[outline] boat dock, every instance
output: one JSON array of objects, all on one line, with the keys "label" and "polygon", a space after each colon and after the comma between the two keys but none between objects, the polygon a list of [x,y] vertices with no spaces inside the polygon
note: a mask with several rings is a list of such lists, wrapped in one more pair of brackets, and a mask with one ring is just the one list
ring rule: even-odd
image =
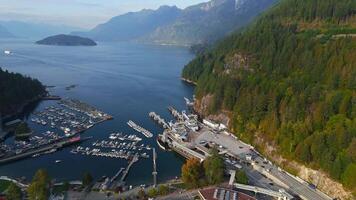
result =
[{"label": "boat dock", "polygon": [[129,163],[127,167],[124,171],[120,180],[122,182],[124,181],[127,176],[132,165],[139,160],[138,155],[135,155]]},{"label": "boat dock", "polygon": [[48,96],[44,96],[43,95],[42,100],[61,100],[61,97],[56,95],[46,95]]},{"label": "boat dock", "polygon": [[120,168],[120,170],[111,178],[110,183],[114,182],[125,168]]},{"label": "boat dock", "polygon": [[170,106],[169,105],[168,109],[173,116],[174,117],[178,120],[183,121],[183,119],[184,119],[182,114],[175,109],[174,107]]},{"label": "boat dock", "polygon": [[133,121],[130,120],[127,122],[128,126],[129,126],[138,132],[142,133],[142,134],[148,138],[154,137],[153,136],[153,134],[147,130],[133,122]]},{"label": "boat dock", "polygon": [[156,187],[157,183],[157,173],[158,175],[157,170],[157,166],[156,161],[157,155],[154,147],[153,150],[153,173],[152,171],[153,179],[153,187]]},{"label": "boat dock", "polygon": [[188,98],[184,97],[184,99],[186,103],[186,105],[191,107],[194,106],[194,100],[192,101],[191,102]]},{"label": "boat dock", "polygon": [[169,128],[169,126],[163,118],[160,118],[162,117],[154,112],[150,112],[149,114],[149,118],[150,117],[160,125],[164,128],[167,129]]},{"label": "boat dock", "polygon": [[26,158],[32,156],[39,155],[45,153],[50,153],[62,148],[66,146],[81,142],[90,138],[87,138],[81,139],[79,135],[78,137],[66,138],[61,138],[48,144],[45,144],[36,148],[29,149],[29,150],[18,153],[11,155],[5,156],[0,159],[0,164],[14,161]]}]

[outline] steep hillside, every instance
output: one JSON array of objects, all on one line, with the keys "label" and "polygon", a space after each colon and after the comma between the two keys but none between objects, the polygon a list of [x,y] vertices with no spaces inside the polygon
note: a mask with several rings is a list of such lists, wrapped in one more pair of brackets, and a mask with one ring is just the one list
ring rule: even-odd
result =
[{"label": "steep hillside", "polygon": [[356,0],[282,0],[242,32],[234,34],[218,44],[209,52],[199,56],[185,67],[183,71],[183,77],[197,83],[196,94],[198,98],[197,109],[205,115],[209,115],[224,112],[229,116],[231,129],[240,137],[250,142],[266,147],[257,141],[267,141],[269,145],[275,147],[280,155],[290,160],[295,160],[309,167],[327,172],[334,180],[338,180],[347,188],[356,192],[356,58]]},{"label": "steep hillside", "polygon": [[123,15],[117,16],[113,18],[107,22],[99,25],[90,31],[82,33],[74,33],[82,36],[86,36],[92,38],[96,40],[105,41],[121,41],[134,40],[153,31],[158,27],[166,25],[173,22],[180,14],[181,10],[176,7],[163,6],[156,10],[144,10],[137,12],[131,12]]},{"label": "steep hillside", "polygon": [[3,116],[17,112],[26,104],[37,99],[46,93],[45,88],[38,80],[29,78],[17,73],[12,73],[4,71],[0,67],[0,112]]},{"label": "steep hillside", "polygon": [[206,3],[203,3],[189,7],[183,10],[181,15],[172,23],[165,26],[159,27],[152,33],[144,38],[145,40],[157,43],[172,44],[187,44],[210,43],[245,25],[250,22],[253,18],[273,4],[277,0],[213,0]]}]

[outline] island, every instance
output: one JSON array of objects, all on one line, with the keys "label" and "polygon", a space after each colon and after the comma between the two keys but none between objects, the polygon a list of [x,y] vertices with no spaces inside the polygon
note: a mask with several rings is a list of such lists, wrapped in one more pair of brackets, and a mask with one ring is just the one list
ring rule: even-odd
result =
[{"label": "island", "polygon": [[44,45],[63,46],[95,46],[97,45],[96,42],[88,38],[80,37],[78,36],[61,34],[59,35],[51,36],[41,40],[37,41],[36,44]]}]

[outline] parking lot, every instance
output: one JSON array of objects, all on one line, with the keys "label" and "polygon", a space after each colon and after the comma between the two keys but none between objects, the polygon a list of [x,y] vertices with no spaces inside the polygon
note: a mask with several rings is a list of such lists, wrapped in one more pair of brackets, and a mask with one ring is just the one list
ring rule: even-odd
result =
[{"label": "parking lot", "polygon": [[245,158],[247,154],[251,154],[252,152],[249,145],[245,144],[229,135],[227,135],[223,133],[217,134],[213,132],[213,131],[206,127],[203,127],[199,132],[197,136],[194,141],[195,145],[203,145],[208,144],[216,146],[216,148],[220,151],[226,151],[241,158]]}]

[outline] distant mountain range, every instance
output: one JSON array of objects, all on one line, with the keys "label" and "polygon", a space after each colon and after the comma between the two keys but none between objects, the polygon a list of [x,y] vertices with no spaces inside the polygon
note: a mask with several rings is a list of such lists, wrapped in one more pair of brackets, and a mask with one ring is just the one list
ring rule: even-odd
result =
[{"label": "distant mountain range", "polygon": [[221,38],[227,34],[247,24],[257,15],[272,5],[277,0],[212,0],[212,1],[189,7],[183,10],[181,15],[172,23],[166,26],[160,27],[157,29],[147,37],[147,41],[152,41],[157,43],[180,44],[186,44],[209,43]]},{"label": "distant mountain range", "polygon": [[123,41],[132,40],[152,43],[169,44],[188,45],[200,43],[211,42],[216,40],[248,23],[261,12],[273,5],[278,0],[213,0],[208,2],[192,6],[182,10],[174,6],[163,6],[156,10],[144,10],[137,12],[132,12],[114,17],[107,22],[99,25],[88,32],[73,32],[73,34],[89,37],[101,41]]},{"label": "distant mountain range", "polygon": [[[17,21],[0,21],[0,27],[3,27],[10,35],[10,36],[20,38],[27,38],[38,39],[52,35],[64,33],[69,33],[73,31],[83,31],[83,29],[69,26],[61,25],[52,25],[48,24],[36,23]],[[1,30],[1,28],[0,29],[0,37],[4,37],[4,35]]]},{"label": "distant mountain range", "polygon": [[71,34],[84,36],[92,38],[96,40],[105,41],[120,41],[135,40],[144,36],[154,31],[159,27],[167,25],[172,23],[180,16],[182,11],[176,7],[162,6],[156,10],[145,9],[141,11],[137,12],[131,12],[118,16],[114,17],[107,22],[103,24],[98,25],[93,29],[88,32],[74,32]]},{"label": "distant mountain range", "polygon": [[4,27],[0,25],[0,38],[14,38],[15,36],[11,33]]}]

